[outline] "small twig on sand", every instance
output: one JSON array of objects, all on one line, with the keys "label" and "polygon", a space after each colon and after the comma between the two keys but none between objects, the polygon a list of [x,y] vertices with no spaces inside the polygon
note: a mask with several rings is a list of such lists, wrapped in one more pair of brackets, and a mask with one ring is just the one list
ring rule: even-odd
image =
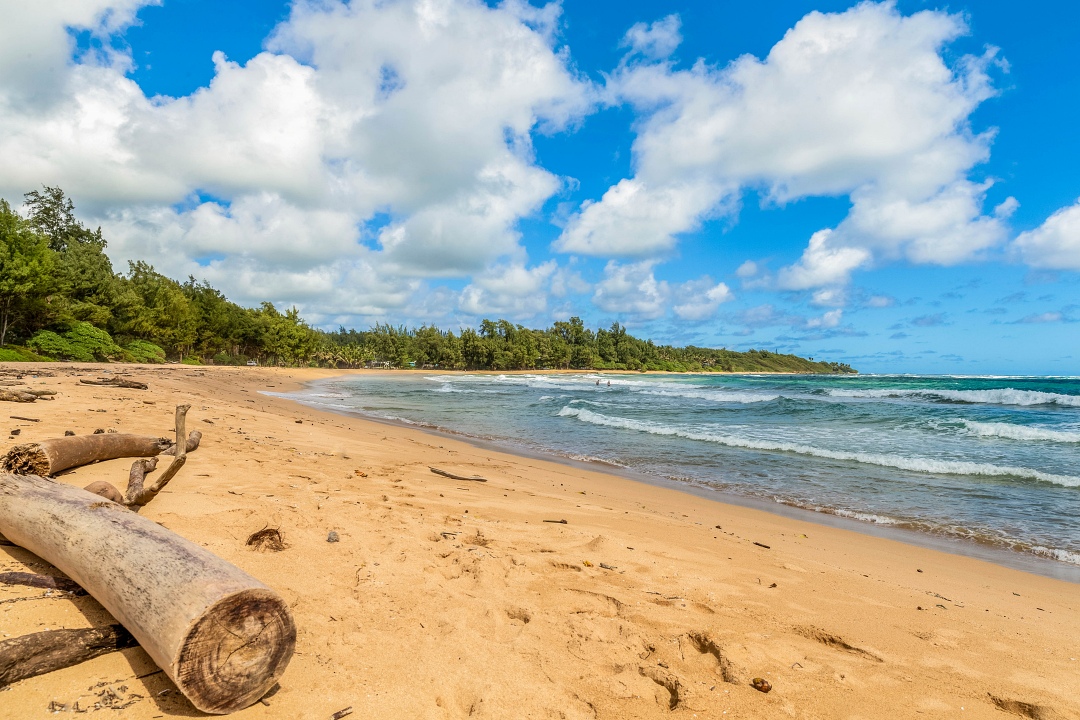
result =
[{"label": "small twig on sand", "polygon": [[464,476],[455,474],[433,467],[429,467],[429,469],[432,473],[452,479],[466,481],[487,482],[487,479],[479,476]]}]

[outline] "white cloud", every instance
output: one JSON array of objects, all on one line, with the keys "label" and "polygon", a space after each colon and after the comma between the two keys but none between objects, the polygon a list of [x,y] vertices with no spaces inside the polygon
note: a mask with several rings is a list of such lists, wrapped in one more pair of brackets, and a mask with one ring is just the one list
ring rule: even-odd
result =
[{"label": "white cloud", "polygon": [[625,264],[609,261],[605,267],[603,279],[597,284],[593,299],[595,305],[605,312],[623,315],[630,315],[640,319],[652,319],[660,317],[666,313],[670,289],[666,281],[658,281],[653,274],[654,261]]},{"label": "white cloud", "polygon": [[777,284],[781,289],[802,290],[845,282],[851,271],[866,264],[871,258],[871,252],[865,248],[836,246],[829,241],[835,231],[826,229],[817,232],[811,237],[807,248],[798,262],[791,266],[783,269],[778,273]]},{"label": "white cloud", "polygon": [[675,315],[681,319],[692,321],[701,321],[714,316],[720,305],[734,299],[734,295],[725,283],[715,283],[708,276],[683,283],[676,287],[675,296],[675,303],[672,308]]},{"label": "white cloud", "polygon": [[815,306],[822,307],[841,307],[845,305],[847,301],[847,293],[845,288],[833,287],[819,289],[812,294],[810,303]]},{"label": "white cloud", "polygon": [[532,268],[514,263],[489,269],[462,290],[458,307],[465,313],[475,316],[490,316],[495,315],[516,318],[530,317],[547,310],[548,282],[557,269],[556,261],[549,261]]},{"label": "white cloud", "polygon": [[975,107],[994,93],[986,70],[995,61],[995,50],[947,64],[942,55],[945,45],[968,31],[962,17],[932,10],[902,16],[892,3],[864,3],[838,14],[809,13],[762,59],[746,55],[720,69],[698,62],[688,70],[676,70],[670,61],[625,63],[609,81],[610,102],[629,102],[644,114],[634,145],[634,176],[615,185],[597,202],[587,203],[570,220],[556,246],[559,250],[602,255],[649,255],[672,248],[677,234],[695,229],[704,218],[735,211],[741,188],[760,188],[776,204],[807,196],[850,195],[853,205],[850,216],[829,234],[816,236],[803,259],[784,274],[786,287],[810,288],[825,283],[845,283],[849,272],[878,258],[946,264],[965,260],[1005,239],[1000,218],[981,215],[986,186],[967,179],[968,170],[988,157],[992,133],[974,134],[968,120]]},{"label": "white cloud", "polygon": [[743,279],[754,277],[760,270],[759,265],[753,261],[749,260],[745,260],[736,270],[736,276]]},{"label": "white cloud", "polygon": [[665,58],[672,54],[681,42],[681,21],[678,15],[673,14],[651,24],[640,22],[632,26],[624,36],[622,45],[631,49],[631,51],[655,59]]},{"label": "white cloud", "polygon": [[572,217],[554,247],[561,252],[606,256],[636,256],[652,254],[674,247],[676,234],[696,229],[699,221],[716,203],[716,191],[713,187],[694,184],[652,187],[637,178],[622,180],[607,190],[600,201],[584,203],[579,213]]},{"label": "white cloud", "polygon": [[1021,233],[1014,242],[1012,248],[1027,264],[1038,268],[1072,270],[1080,270],[1080,199],[1075,204],[1058,210],[1039,226],[1033,230]]},{"label": "white cloud", "polygon": [[843,309],[835,309],[824,313],[821,317],[807,319],[806,326],[810,328],[821,328],[825,329],[838,327],[842,319],[843,313]]},{"label": "white cloud", "polygon": [[[507,2],[493,8],[475,0],[297,0],[262,52],[241,66],[217,52],[213,82],[186,97],[149,99],[126,74],[131,59],[115,49],[73,60],[70,28],[91,30],[109,49],[145,2],[134,0],[28,3],[0,26],[0,194],[12,199],[41,184],[60,185],[75,199],[86,221],[104,224],[114,260],[144,258],[168,274],[207,277],[236,299],[255,297],[270,277],[268,298],[304,297],[309,311],[332,315],[350,301],[367,310],[401,307],[401,293],[422,290],[415,277],[483,274],[488,267],[526,262],[516,225],[561,188],[564,181],[537,165],[532,152],[532,132],[557,130],[580,120],[591,108],[591,87],[571,70],[567,54],[553,45],[560,6]],[[486,277],[477,278],[475,288],[493,298],[501,297]],[[355,282],[374,291],[341,291],[332,282]],[[28,102],[26,93],[37,88],[48,101]],[[366,224],[380,218],[380,229]]]}]

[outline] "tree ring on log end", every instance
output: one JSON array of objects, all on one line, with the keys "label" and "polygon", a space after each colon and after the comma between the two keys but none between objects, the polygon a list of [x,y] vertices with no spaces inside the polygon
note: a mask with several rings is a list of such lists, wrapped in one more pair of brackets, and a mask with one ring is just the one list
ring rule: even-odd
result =
[{"label": "tree ring on log end", "polygon": [[210,713],[225,714],[245,708],[256,702],[273,687],[286,668],[295,648],[296,630],[290,611],[282,599],[267,589],[247,589],[224,598],[206,611],[192,628],[180,649],[174,680],[184,694],[200,710]]}]

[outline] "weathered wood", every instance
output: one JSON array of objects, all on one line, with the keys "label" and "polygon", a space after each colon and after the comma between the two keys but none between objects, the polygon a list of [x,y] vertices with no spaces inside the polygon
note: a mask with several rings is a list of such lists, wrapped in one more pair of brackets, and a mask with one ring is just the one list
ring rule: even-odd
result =
[{"label": "weathered wood", "polygon": [[[201,442],[202,433],[200,431],[196,430],[191,432],[188,436],[186,444],[186,452],[190,453],[197,449]],[[162,455],[173,455],[175,451],[175,442],[170,447],[160,453]]]},{"label": "weathered wood", "polygon": [[464,476],[452,473],[433,467],[429,467],[429,469],[432,473],[452,479],[466,481],[487,482],[487,479],[479,476]]},{"label": "weathered wood", "polygon": [[[144,505],[154,498],[171,480],[183,466],[186,462],[186,456],[188,443],[185,439],[186,435],[186,414],[190,409],[190,405],[184,404],[176,406],[175,415],[175,441],[171,449],[175,455],[174,459],[162,474],[156,478],[155,482],[148,488],[142,489],[134,500],[134,504]],[[194,443],[197,448],[201,433]]]},{"label": "weathered wood", "polygon": [[5,572],[0,574],[0,584],[11,585],[18,585],[57,590],[78,595],[85,595],[86,591],[73,581],[67,578],[43,574],[19,572]]},{"label": "weathered wood", "polygon": [[105,460],[128,457],[142,457],[155,456],[171,446],[171,441],[164,438],[116,433],[68,436],[44,440],[36,443],[17,445],[11,448],[3,460],[2,471],[21,474],[52,475],[67,469]]},{"label": "weathered wood", "polygon": [[123,503],[124,497],[114,485],[105,481],[94,481],[84,487],[84,490],[104,498],[113,502]]},{"label": "weathered wood", "polygon": [[11,390],[0,388],[0,401],[16,402],[23,403],[30,403],[34,402],[38,399],[37,396],[26,392],[15,390]]},{"label": "weathered wood", "polygon": [[101,386],[107,386],[131,389],[148,390],[148,384],[136,381],[132,381],[120,378],[100,378],[96,380],[81,379],[78,381],[82,384]]},{"label": "weathered wood", "polygon": [[137,642],[123,626],[117,624],[99,628],[51,630],[0,641],[0,687],[28,678],[65,668],[111,652],[136,646]]},{"label": "weathered wood", "polygon": [[238,568],[146,518],[75,487],[31,475],[0,475],[0,533],[54,565],[85,589],[135,636],[144,649],[200,711],[225,714],[248,706],[264,695],[281,676],[294,650],[296,631],[288,606],[276,593]]},{"label": "weathered wood", "polygon": [[136,505],[141,506],[146,504],[153,497],[145,497],[146,493],[144,486],[146,474],[156,469],[159,459],[155,458],[137,460],[132,464],[129,474],[128,486],[122,499],[123,504],[129,506]]}]

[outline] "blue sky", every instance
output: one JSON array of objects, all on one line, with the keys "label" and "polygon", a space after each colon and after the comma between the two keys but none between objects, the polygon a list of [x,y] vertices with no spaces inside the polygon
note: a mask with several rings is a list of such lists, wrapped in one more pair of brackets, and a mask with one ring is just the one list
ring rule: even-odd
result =
[{"label": "blue sky", "polygon": [[536,327],[576,314],[595,326],[618,321],[656,341],[785,351],[848,362],[866,372],[1076,374],[1080,352],[1080,142],[1079,5],[1046,1],[1020,10],[1014,3],[644,2],[483,3],[469,0],[325,1],[75,0],[12,8],[0,35],[0,195],[14,201],[41,183],[65,187],[86,222],[103,226],[114,262],[146,258],[167,275],[204,277],[239,303],[295,305],[316,324],[364,327],[376,321],[469,325],[481,317],[506,317]]}]

